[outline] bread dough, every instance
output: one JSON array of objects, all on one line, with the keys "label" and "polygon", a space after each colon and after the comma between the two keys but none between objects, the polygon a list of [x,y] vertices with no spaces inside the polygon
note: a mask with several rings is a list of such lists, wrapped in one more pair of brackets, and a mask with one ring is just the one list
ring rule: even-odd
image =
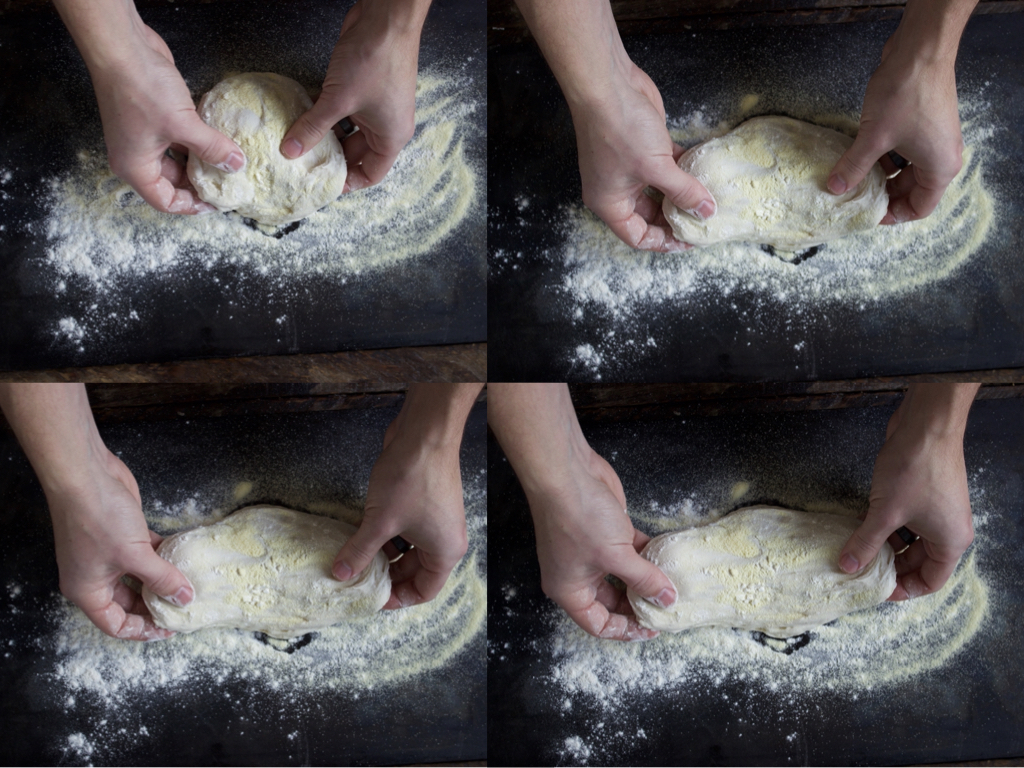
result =
[{"label": "bread dough", "polygon": [[874,560],[856,574],[846,574],[837,567],[840,551],[861,522],[852,517],[796,511],[768,506],[754,506],[735,511],[715,523],[659,536],[649,542],[641,554],[660,568],[675,584],[679,598],[670,609],[661,609],[628,590],[628,597],[641,626],[664,631],[677,632],[698,627],[728,627],[760,631],[782,638],[800,634],[853,611],[872,607],[890,597],[896,585],[893,548],[886,542]]},{"label": "bread dough", "polygon": [[282,225],[304,218],[337,198],[343,191],[347,170],[344,154],[336,136],[331,131],[311,150],[298,159],[288,160],[279,151],[281,140],[294,121],[313,105],[303,86],[293,80],[273,73],[246,73],[226,78],[201,98],[198,113],[206,123],[235,141],[246,156],[246,168],[236,173],[228,173],[204,162],[194,153],[190,154],[187,166],[188,176],[201,199],[223,211],[236,210],[242,215],[270,225]]},{"label": "bread dough", "polygon": [[854,140],[836,131],[787,117],[753,117],[725,135],[692,148],[679,159],[679,167],[697,178],[717,201],[717,213],[704,223],[678,208],[666,197],[662,208],[676,238],[696,246],[735,241],[768,244],[785,251],[796,251],[877,226],[886,213],[889,204],[884,171],[877,162],[860,185],[836,197],[825,187],[831,171]]},{"label": "bread dough", "polygon": [[339,583],[330,573],[335,556],[357,528],[341,521],[273,506],[253,506],[237,511],[220,522],[170,536],[159,545],[157,553],[177,567],[192,583],[195,593],[194,601],[180,609],[145,588],[141,593],[157,625],[178,632],[190,632],[205,628],[232,628],[260,631],[276,638],[286,639],[380,610],[389,598],[391,587],[387,557],[379,551],[369,566],[355,578]]}]

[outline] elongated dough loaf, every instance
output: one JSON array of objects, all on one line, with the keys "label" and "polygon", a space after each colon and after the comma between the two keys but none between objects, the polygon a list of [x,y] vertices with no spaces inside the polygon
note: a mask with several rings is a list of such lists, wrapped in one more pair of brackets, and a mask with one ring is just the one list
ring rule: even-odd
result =
[{"label": "elongated dough loaf", "polygon": [[672,632],[707,626],[759,630],[777,638],[797,635],[851,612],[875,606],[889,597],[896,586],[893,548],[886,542],[874,560],[856,574],[846,574],[838,568],[839,553],[860,522],[851,517],[796,511],[767,506],[755,506],[738,510],[711,524],[659,536],[651,540],[641,553],[665,572],[678,590],[678,599],[670,609],[657,608],[628,589],[628,597],[641,626]]},{"label": "elongated dough loaf", "polygon": [[143,588],[143,598],[158,626],[184,633],[211,627],[260,631],[283,640],[378,611],[388,600],[391,588],[387,557],[379,551],[369,566],[354,579],[339,583],[330,573],[335,556],[357,528],[344,522],[274,506],[255,506],[241,509],[216,524],[200,527],[166,538],[156,552],[177,567],[193,583],[195,600],[181,609]]},{"label": "elongated dough loaf", "polygon": [[831,194],[825,186],[832,169],[854,140],[837,131],[787,117],[753,117],[722,137],[712,139],[689,150],[678,160],[681,168],[697,178],[713,195],[718,206],[716,215],[704,222],[677,208],[667,197],[662,206],[676,238],[699,247],[721,242],[744,242],[768,244],[787,251],[803,249],[875,227],[885,215],[889,202],[884,171],[877,162],[860,185],[839,196]]}]

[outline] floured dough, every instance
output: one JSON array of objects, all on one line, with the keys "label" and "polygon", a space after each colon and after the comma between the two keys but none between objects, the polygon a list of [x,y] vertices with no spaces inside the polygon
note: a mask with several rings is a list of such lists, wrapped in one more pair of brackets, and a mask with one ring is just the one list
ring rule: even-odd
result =
[{"label": "floured dough", "polygon": [[313,105],[303,86],[293,80],[273,73],[246,73],[226,78],[201,98],[197,111],[205,122],[235,141],[246,156],[247,164],[241,172],[228,173],[204,162],[194,153],[190,154],[187,166],[188,176],[201,199],[223,211],[235,210],[264,224],[281,225],[302,219],[334,200],[342,193],[347,173],[346,161],[340,144],[333,132],[329,132],[312,150],[295,160],[286,159],[279,150],[282,139],[295,120]]},{"label": "floured dough", "polygon": [[678,599],[670,609],[657,608],[628,589],[628,597],[641,626],[672,632],[707,626],[758,630],[779,638],[800,634],[853,611],[873,607],[891,596],[896,584],[893,548],[886,542],[872,563],[855,574],[846,574],[838,568],[839,554],[852,533],[859,527],[859,521],[850,517],[788,510],[769,506],[754,506],[735,511],[715,523],[659,536],[650,541],[641,554],[663,570],[677,588]]},{"label": "floured dough", "polygon": [[692,148],[679,159],[679,167],[696,177],[716,199],[718,212],[704,223],[679,209],[666,197],[662,208],[677,239],[698,246],[737,241],[771,245],[786,251],[796,251],[877,226],[886,213],[889,204],[884,171],[877,162],[861,184],[837,197],[825,187],[831,171],[854,140],[836,131],[787,117],[772,116],[752,118],[725,135]]},{"label": "floured dough", "polygon": [[339,583],[330,573],[335,556],[357,528],[341,521],[273,506],[255,506],[242,509],[215,524],[201,527],[168,537],[158,546],[158,554],[176,566],[192,583],[196,598],[182,609],[144,589],[142,595],[157,625],[183,633],[211,627],[261,631],[275,638],[286,639],[380,610],[389,598],[391,587],[387,557],[379,551],[369,566],[354,579]]}]

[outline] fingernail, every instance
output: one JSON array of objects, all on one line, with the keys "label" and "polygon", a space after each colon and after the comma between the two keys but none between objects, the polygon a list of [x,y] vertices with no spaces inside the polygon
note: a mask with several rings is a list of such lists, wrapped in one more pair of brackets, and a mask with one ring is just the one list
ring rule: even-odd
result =
[{"label": "fingernail", "polygon": [[230,154],[225,162],[216,165],[217,168],[226,172],[233,173],[237,172],[243,169],[246,163],[246,159],[242,153],[235,151]]},{"label": "fingernail", "polygon": [[333,574],[336,579],[340,581],[346,581],[352,578],[353,574],[353,569],[344,563],[338,563],[334,565]]},{"label": "fingernail", "polygon": [[846,192],[848,187],[846,181],[837,174],[833,174],[829,179],[827,183],[828,189],[833,193],[838,195]]},{"label": "fingernail", "polygon": [[195,211],[197,215],[205,215],[217,212],[218,209],[214,206],[205,202],[199,202],[195,203]]},{"label": "fingernail", "polygon": [[191,602],[194,598],[194,593],[191,587],[187,586],[183,586],[175,593],[166,597],[169,602],[178,607],[183,607]]},{"label": "fingernail", "polygon": [[859,563],[856,558],[849,554],[844,554],[840,560],[840,568],[847,573],[852,573],[860,569]]},{"label": "fingernail", "polygon": [[704,221],[712,217],[716,212],[716,207],[714,202],[710,200],[705,200],[695,209],[690,210],[686,212],[694,216],[700,220]]},{"label": "fingernail", "polygon": [[303,150],[302,144],[296,139],[292,138],[284,142],[282,146],[282,152],[287,158],[294,159],[301,155]]},{"label": "fingernail", "polygon": [[676,594],[672,589],[665,588],[652,598],[649,601],[662,608],[668,608],[676,602]]}]

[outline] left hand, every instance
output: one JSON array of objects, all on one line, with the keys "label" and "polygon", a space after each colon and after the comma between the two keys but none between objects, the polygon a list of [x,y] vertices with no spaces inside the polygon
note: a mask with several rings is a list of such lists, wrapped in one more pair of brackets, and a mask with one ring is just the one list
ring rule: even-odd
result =
[{"label": "left hand", "polygon": [[359,1],[346,14],[339,39],[333,51],[321,93],[313,107],[296,121],[282,140],[280,151],[288,158],[297,158],[315,146],[338,121],[348,116],[359,130],[343,142],[348,169],[345,193],[378,184],[389,171],[400,151],[413,137],[415,129],[415,100],[420,34],[423,19],[416,16],[396,22],[385,13],[388,3]]},{"label": "left hand", "polygon": [[383,610],[407,607],[432,600],[441,590],[454,567],[467,551],[468,545],[458,447],[432,447],[403,430],[404,415],[400,414],[385,433],[383,451],[371,471],[364,518],[357,532],[341,549],[332,568],[335,579],[346,580],[362,571],[382,548],[391,559],[399,554],[390,540],[399,535],[413,547],[391,565],[392,593]]},{"label": "left hand", "polygon": [[899,170],[887,155],[894,150],[910,164],[887,183],[890,199],[888,212],[880,224],[889,225],[925,218],[935,210],[948,186],[961,170],[963,149],[954,66],[955,57],[934,59],[922,56],[911,32],[901,28],[885,44],[880,65],[870,80],[865,94],[859,132],[854,143],[838,162],[828,180],[828,189],[836,195],[859,185],[879,160],[888,176]]}]

